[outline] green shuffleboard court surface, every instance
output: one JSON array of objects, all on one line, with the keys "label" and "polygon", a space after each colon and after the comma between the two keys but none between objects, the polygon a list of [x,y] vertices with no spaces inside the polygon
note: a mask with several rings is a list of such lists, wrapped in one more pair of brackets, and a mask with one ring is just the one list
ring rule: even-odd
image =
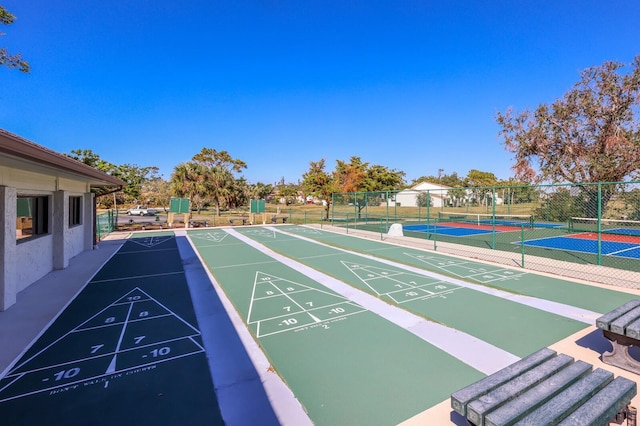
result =
[{"label": "green shuffleboard court surface", "polygon": [[[189,230],[189,237],[207,266],[268,358],[275,372],[280,375],[306,410],[311,420],[318,425],[354,424],[397,424],[444,400],[448,394],[482,377],[482,373],[408,331],[321,284],[315,279],[274,259],[223,230]],[[256,232],[263,232],[262,228],[252,228]]]},{"label": "green shuffleboard court surface", "polygon": [[353,237],[301,226],[288,226],[279,228],[288,232],[341,248],[357,252],[370,254],[464,280],[506,290],[518,294],[522,294],[578,307],[600,313],[605,313],[635,297],[627,293],[583,284],[571,281],[528,272],[522,269],[507,268],[486,263],[449,256],[432,251],[419,250],[361,238]]},{"label": "green shuffleboard court surface", "polygon": [[[382,299],[387,302],[426,318],[472,335],[513,354],[523,356],[556,342],[584,328],[584,323],[502,298],[486,294],[448,282],[417,274],[410,271],[328,246],[322,245],[280,232],[263,228],[242,229],[239,232],[288,257],[292,258],[334,277],[352,286]],[[527,339],[516,338],[526,332]]]}]

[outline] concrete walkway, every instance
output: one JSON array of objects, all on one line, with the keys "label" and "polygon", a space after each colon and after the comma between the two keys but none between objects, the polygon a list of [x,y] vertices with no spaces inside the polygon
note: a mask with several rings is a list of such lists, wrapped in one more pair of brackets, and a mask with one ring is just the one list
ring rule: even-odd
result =
[{"label": "concrete walkway", "polygon": [[100,242],[96,249],[90,251],[86,251],[71,259],[68,267],[62,270],[54,270],[18,294],[16,303],[7,310],[0,313],[0,371],[2,376],[7,371],[13,361],[27,349],[31,344],[48,326],[77,294],[124,243],[126,235],[113,235],[110,239]]}]

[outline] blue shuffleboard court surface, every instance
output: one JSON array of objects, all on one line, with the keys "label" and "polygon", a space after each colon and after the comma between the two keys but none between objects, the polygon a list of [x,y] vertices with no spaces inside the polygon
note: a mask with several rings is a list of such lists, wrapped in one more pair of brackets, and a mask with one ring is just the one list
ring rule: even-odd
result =
[{"label": "blue shuffleboard court surface", "polygon": [[0,379],[0,423],[8,425],[72,425],[159,424],[224,425],[217,401],[208,363],[175,238],[172,234],[168,236],[134,239],[126,242],[20,358],[14,362]]}]

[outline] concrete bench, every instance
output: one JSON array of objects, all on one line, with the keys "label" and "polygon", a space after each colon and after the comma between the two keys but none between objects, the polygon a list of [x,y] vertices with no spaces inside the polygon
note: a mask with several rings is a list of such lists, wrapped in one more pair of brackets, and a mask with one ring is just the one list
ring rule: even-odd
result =
[{"label": "concrete bench", "polygon": [[626,416],[635,419],[635,409],[628,406],[637,392],[637,386],[635,382],[623,377],[614,378],[612,373],[599,368],[594,370],[591,365],[582,361],[575,361],[572,357],[544,348],[491,375],[456,392],[451,395],[451,405],[454,411],[465,417],[469,423],[476,426],[539,425],[557,424],[566,425],[606,425],[611,421],[621,422]]},{"label": "concrete bench", "polygon": [[200,226],[208,227],[209,225],[209,221],[207,220],[190,220],[189,222],[189,226],[192,228],[202,227]]},{"label": "concrete bench", "polygon": [[277,224],[278,220],[281,220],[283,224],[287,222],[288,216],[272,216],[271,219],[271,223],[275,224],[276,222]]},{"label": "concrete bench", "polygon": [[630,346],[640,346],[640,300],[636,299],[629,302],[603,315],[596,320],[596,326],[603,330],[603,335],[612,342],[613,350],[602,355],[602,362],[619,367],[640,375],[640,362],[632,357],[629,353]]},{"label": "concrete bench", "polygon": [[230,217],[229,219],[229,223],[230,225],[234,225],[235,222],[240,222],[243,224],[241,225],[246,225],[246,223],[248,219],[247,217]]}]

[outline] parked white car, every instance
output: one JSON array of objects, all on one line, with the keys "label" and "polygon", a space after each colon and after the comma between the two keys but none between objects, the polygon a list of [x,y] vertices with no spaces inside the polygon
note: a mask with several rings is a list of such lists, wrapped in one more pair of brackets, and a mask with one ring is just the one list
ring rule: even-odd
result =
[{"label": "parked white car", "polygon": [[127,210],[127,215],[143,216],[148,215],[156,215],[157,211],[154,209],[144,206],[139,205]]}]

